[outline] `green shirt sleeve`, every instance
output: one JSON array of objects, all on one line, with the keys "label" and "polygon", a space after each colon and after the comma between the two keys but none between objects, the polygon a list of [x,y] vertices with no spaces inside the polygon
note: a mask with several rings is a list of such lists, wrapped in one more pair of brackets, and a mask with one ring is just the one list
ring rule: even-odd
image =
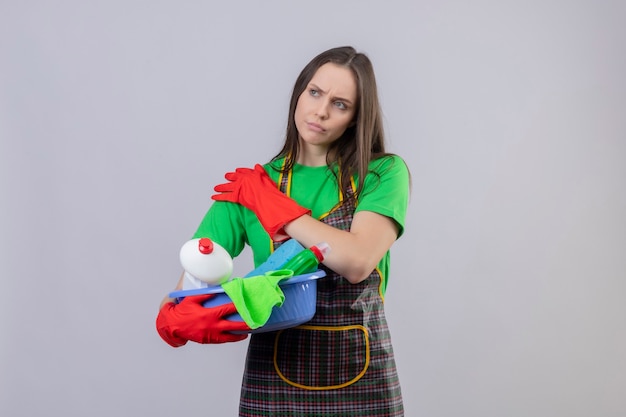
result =
[{"label": "green shirt sleeve", "polygon": [[236,258],[243,250],[247,243],[253,250],[254,265],[257,266],[266,260],[271,253],[271,241],[254,213],[248,209],[236,203],[215,201],[209,209],[194,234],[193,238],[208,237],[225,248],[232,258]]},{"label": "green shirt sleeve", "polygon": [[409,172],[405,162],[398,156],[392,155],[379,158],[371,162],[369,166],[369,172],[365,179],[363,189],[359,197],[356,212],[363,211],[371,211],[388,217],[394,220],[399,228],[398,238],[404,233],[405,218],[408,206],[409,196]]},{"label": "green shirt sleeve", "polygon": [[242,214],[243,207],[237,204],[228,202],[221,202],[215,201],[207,212],[193,236],[193,238],[207,237],[220,245],[234,258],[241,253],[246,242],[246,233],[244,223],[244,218]]}]

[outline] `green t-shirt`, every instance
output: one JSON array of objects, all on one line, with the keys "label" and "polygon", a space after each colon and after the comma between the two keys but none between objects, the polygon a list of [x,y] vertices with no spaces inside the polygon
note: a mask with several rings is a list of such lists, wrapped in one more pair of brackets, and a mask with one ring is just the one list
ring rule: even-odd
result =
[{"label": "green t-shirt", "polygon": [[[214,202],[195,233],[193,238],[208,237],[225,248],[233,258],[239,255],[247,243],[252,249],[255,267],[264,262],[269,256],[272,250],[270,239],[253,212],[238,204],[226,202]],[[356,211],[371,211],[392,218],[399,227],[399,236],[403,233],[409,195],[409,172],[404,162],[399,156],[386,156],[370,162],[368,174],[365,179],[363,189],[358,199]],[[288,191],[289,196],[302,206],[311,209],[313,218],[322,218],[339,202],[340,194],[336,178],[331,169],[336,170],[336,166],[330,168],[326,166],[310,167],[296,164],[293,168]],[[384,295],[389,269],[389,251],[377,265],[383,280],[382,291]],[[271,165],[279,166],[283,163],[282,159],[265,165],[265,169],[274,181],[278,182],[280,173],[271,168]],[[356,184],[359,178],[354,178]]]}]

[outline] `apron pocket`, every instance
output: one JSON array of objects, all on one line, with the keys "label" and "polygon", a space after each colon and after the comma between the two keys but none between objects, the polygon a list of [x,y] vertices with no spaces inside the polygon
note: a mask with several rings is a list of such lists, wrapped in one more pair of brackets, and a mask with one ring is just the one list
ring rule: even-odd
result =
[{"label": "apron pocket", "polygon": [[344,326],[324,326],[302,325],[297,327],[280,331],[276,334],[274,349],[274,367],[281,379],[293,386],[311,390],[327,390],[341,388],[352,384],[360,379],[365,373],[369,365],[370,357],[368,332],[366,328],[360,325]]}]

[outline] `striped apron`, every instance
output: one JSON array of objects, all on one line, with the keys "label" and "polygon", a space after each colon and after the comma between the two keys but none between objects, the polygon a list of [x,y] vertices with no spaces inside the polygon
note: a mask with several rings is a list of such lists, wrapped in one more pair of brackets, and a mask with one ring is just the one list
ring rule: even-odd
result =
[{"label": "striped apron", "polygon": [[[239,417],[278,416],[372,416],[398,417],[404,415],[400,385],[396,370],[390,336],[385,317],[381,292],[381,274],[375,269],[367,279],[357,284],[350,284],[346,279],[322,265],[327,275],[317,281],[317,300],[316,313],[311,321],[294,328],[273,332],[253,334],[250,339],[243,379]],[[354,198],[347,198],[320,220],[341,230],[349,230],[355,209]],[[286,174],[279,183],[281,191],[286,192],[289,179]],[[347,192],[353,195],[354,191],[351,187]]]}]

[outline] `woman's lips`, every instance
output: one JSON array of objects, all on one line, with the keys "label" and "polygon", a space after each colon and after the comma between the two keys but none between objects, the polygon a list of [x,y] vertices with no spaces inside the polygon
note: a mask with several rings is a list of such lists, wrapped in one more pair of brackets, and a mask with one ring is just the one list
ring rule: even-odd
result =
[{"label": "woman's lips", "polygon": [[321,125],[314,123],[311,122],[307,122],[307,126],[312,130],[316,132],[321,133],[325,132],[325,130]]}]

